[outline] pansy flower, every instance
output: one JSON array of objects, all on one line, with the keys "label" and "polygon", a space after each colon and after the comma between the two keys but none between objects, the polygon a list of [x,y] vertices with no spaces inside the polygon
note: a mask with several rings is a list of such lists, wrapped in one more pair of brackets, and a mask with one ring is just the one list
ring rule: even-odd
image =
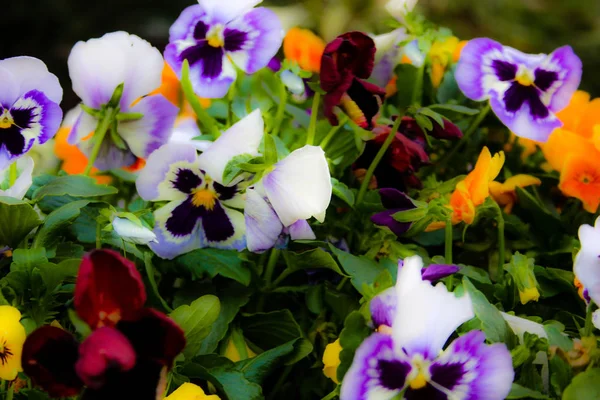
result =
[{"label": "pansy flower", "polygon": [[324,113],[332,125],[338,125],[339,121],[334,111],[335,107],[340,106],[347,115],[358,125],[365,129],[373,129],[383,101],[385,96],[385,89],[365,81],[370,77],[373,69],[376,50],[374,41],[364,33],[353,31],[339,36],[326,46],[321,62],[321,87],[326,93],[324,99]]},{"label": "pansy flower", "polygon": [[248,190],[245,211],[245,219],[248,232],[248,248],[252,251],[260,252],[273,247],[284,230],[294,239],[315,239],[314,233],[306,221],[314,216],[320,223],[324,221],[327,208],[331,200],[332,192],[331,176],[325,154],[321,147],[307,145],[290,153],[287,157],[275,164],[272,170],[262,178],[259,184],[252,189]]},{"label": "pansy flower", "polygon": [[340,364],[341,364],[340,355],[342,348],[340,344],[340,339],[338,338],[333,342],[328,344],[326,347],[322,357],[322,361],[324,365],[323,370],[324,375],[331,379],[334,383],[339,384],[337,377],[337,370]]},{"label": "pansy flower", "polygon": [[435,88],[438,88],[442,82],[444,75],[448,68],[451,62],[455,63],[460,59],[460,55],[467,42],[465,41],[460,41],[456,36],[452,36],[434,41],[430,49],[429,54],[431,65],[431,73],[430,73],[432,84]]},{"label": "pansy flower", "polygon": [[320,73],[321,60],[325,47],[325,42],[318,36],[309,30],[296,27],[292,27],[287,33],[283,41],[283,48],[284,56],[287,60],[294,61],[298,64],[301,69],[316,73]]},{"label": "pansy flower", "polygon": [[[81,99],[87,110],[79,113],[68,138],[70,144],[78,143],[80,148],[87,156],[91,154],[97,140],[103,139],[94,166],[101,170],[131,166],[139,158],[145,159],[155,150],[168,141],[178,109],[160,94],[146,96],[161,85],[161,78],[164,62],[160,52],[143,39],[125,32],[115,32],[106,34],[100,38],[78,43],[73,47],[68,59],[69,73],[75,92]],[[96,129],[99,122],[111,118],[107,134],[102,138],[90,134]]]},{"label": "pansy flower", "polygon": [[405,194],[393,188],[384,188],[379,190],[379,192],[383,206],[386,210],[375,214],[371,218],[371,220],[375,225],[388,227],[395,235],[400,236],[409,230],[412,224],[409,222],[401,222],[394,220],[393,215],[398,212],[414,209],[417,207],[412,200]]},{"label": "pansy flower", "polygon": [[12,381],[17,377],[18,373],[22,371],[21,360],[21,354],[26,337],[25,328],[20,324],[21,314],[14,306],[2,305],[0,307],[0,379]]},{"label": "pansy flower", "polygon": [[504,212],[510,214],[517,200],[516,188],[522,188],[535,185],[540,185],[541,181],[540,179],[530,175],[522,174],[518,174],[506,179],[506,181],[502,183],[495,181],[489,182],[489,192],[493,199],[502,207],[504,207]]},{"label": "pansy flower", "polygon": [[444,351],[443,346],[456,328],[474,316],[472,303],[468,295],[457,297],[441,283],[435,286],[421,277],[422,260],[417,256],[407,258],[399,272],[395,289],[397,297],[390,333],[376,332],[366,339],[357,350],[350,368],[344,377],[340,396],[341,400],[391,399],[401,394],[407,399],[435,399],[472,398],[492,400],[504,400],[510,391],[514,375],[511,354],[503,343],[485,344],[485,334],[475,329],[452,341]]},{"label": "pansy flower", "polygon": [[80,267],[75,290],[75,308],[78,316],[92,328],[92,333],[79,344],[71,334],[57,327],[45,326],[36,330],[27,338],[23,350],[23,367],[26,374],[52,397],[74,397],[85,387],[81,398],[87,400],[114,398],[133,398],[153,400],[161,398],[165,385],[166,372],[171,368],[175,358],[185,348],[185,337],[183,331],[165,315],[152,309],[143,308],[146,296],[141,276],[133,263],[112,250],[95,250],[85,256]]},{"label": "pansy flower", "polygon": [[390,0],[386,3],[385,7],[389,14],[393,17],[400,22],[404,22],[406,15],[412,12],[419,0]]},{"label": "pansy flower", "polygon": [[263,0],[230,0],[226,4],[218,0],[198,0],[199,4],[187,7],[171,27],[169,43],[165,51],[165,59],[180,77],[184,60],[188,61],[190,69],[190,79],[196,94],[209,98],[224,97],[236,77],[236,67],[249,74],[254,73],[267,65],[280,48],[283,37],[283,31],[280,21],[274,12],[265,8],[252,8]]},{"label": "pansy flower", "polygon": [[151,155],[136,182],[138,192],[143,199],[149,201],[167,201],[167,204],[155,211],[155,225],[154,229],[158,242],[149,244],[153,251],[161,257],[170,259],[195,249],[205,247],[231,248],[241,250],[246,247],[244,215],[236,209],[243,208],[243,181],[227,186],[223,185],[223,173],[228,162],[236,156],[244,154],[258,155],[258,148],[264,132],[264,124],[260,110],[256,110],[227,130],[199,156],[195,148],[188,145],[173,143],[165,145]]},{"label": "pansy flower", "polygon": [[[596,305],[600,305],[600,249],[598,245],[600,242],[600,218],[597,218],[593,226],[585,224],[580,226],[578,234],[581,245],[581,247],[574,260],[573,272],[581,284],[582,288],[581,293],[584,294],[584,299],[587,303],[591,299]],[[595,310],[593,321],[596,328],[600,329],[600,311]]]},{"label": "pansy flower", "polygon": [[45,64],[36,58],[23,56],[0,60],[0,125],[0,170],[8,167],[11,162],[28,152],[34,144],[43,144],[55,135],[60,125],[62,118],[62,111],[59,106],[62,99],[63,91],[56,76],[49,72]]},{"label": "pansy flower", "polygon": [[220,397],[216,395],[206,395],[202,388],[192,383],[185,382],[176,390],[167,397],[166,396],[165,400],[192,400],[190,399],[199,400],[220,400]]},{"label": "pansy flower", "polygon": [[468,98],[479,101],[489,99],[492,110],[505,125],[518,136],[545,142],[552,130],[563,125],[555,113],[566,107],[580,82],[582,71],[582,63],[569,46],[561,47],[548,55],[542,54],[530,55],[486,38],[480,38],[469,41],[462,51],[455,75],[459,87]]}]

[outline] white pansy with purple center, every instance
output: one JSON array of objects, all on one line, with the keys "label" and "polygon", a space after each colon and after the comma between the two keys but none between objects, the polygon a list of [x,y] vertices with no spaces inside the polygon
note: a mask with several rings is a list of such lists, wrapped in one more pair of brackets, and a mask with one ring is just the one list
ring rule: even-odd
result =
[{"label": "white pansy with purple center", "polygon": [[136,183],[138,192],[145,201],[169,201],[166,205],[155,211],[155,232],[158,242],[150,244],[151,249],[160,257],[170,259],[198,248],[209,247],[241,250],[246,248],[246,228],[243,214],[239,210],[244,207],[243,190],[244,181],[227,186],[221,184],[222,180],[223,170],[228,161],[241,154],[258,154],[258,148],[263,134],[264,124],[260,111],[256,110],[235,124],[225,132],[199,156],[194,146],[178,143],[170,143],[163,146],[149,157],[145,168],[141,171]]},{"label": "white pansy with purple center", "polygon": [[236,66],[245,72],[251,74],[266,66],[279,49],[283,39],[283,28],[275,13],[265,8],[252,8],[263,0],[229,0],[225,3],[221,0],[198,0],[199,4],[187,7],[171,27],[169,43],[165,51],[165,59],[180,77],[184,60],[188,61],[190,68],[190,80],[197,95],[207,98],[219,98],[224,96],[236,77]]},{"label": "white pansy with purple center", "polygon": [[0,169],[6,169],[11,162],[29,151],[34,144],[43,144],[55,135],[60,126],[62,118],[62,111],[59,106],[62,99],[63,91],[56,76],[49,72],[45,64],[39,59],[24,56],[0,60]]},{"label": "white pansy with purple center", "polygon": [[400,270],[395,288],[396,300],[391,335],[378,332],[366,339],[357,350],[352,365],[344,377],[341,390],[341,400],[390,400],[402,395],[403,399],[452,400],[474,399],[485,400],[500,400],[505,398],[510,390],[514,376],[511,355],[505,345],[500,343],[485,345],[485,335],[480,331],[472,331],[454,340],[443,350],[444,345],[456,328],[474,316],[472,305],[468,294],[458,298],[440,283],[435,287],[422,278],[422,260],[417,256],[404,259],[404,266]]},{"label": "white pansy with purple center", "polygon": [[489,99],[491,107],[500,120],[518,136],[545,142],[553,129],[562,126],[561,121],[554,114],[567,106],[573,93],[577,90],[581,79],[582,69],[582,62],[575,54],[570,46],[561,47],[550,54],[526,54],[486,38],[478,38],[469,41],[462,51],[455,75],[459,87],[468,98],[479,101]]},{"label": "white pansy with purple center", "polygon": [[[80,97],[84,105],[101,113],[111,112],[118,113],[136,113],[143,116],[138,119],[119,119],[112,122],[112,130],[114,134],[107,134],[104,139],[94,166],[101,170],[123,167],[133,164],[137,158],[145,158],[169,140],[178,109],[160,94],[146,96],[161,85],[161,78],[164,62],[161,53],[149,43],[135,35],[120,31],[106,34],[100,38],[77,43],[72,50],[68,60],[69,73],[75,93]],[[94,145],[93,140],[85,140],[98,126],[98,119],[82,110],[78,115],[68,138],[70,144],[78,143],[81,150],[89,156]],[[119,85],[123,85],[123,92],[117,104],[109,105],[112,97]]]},{"label": "white pansy with purple center", "polygon": [[600,218],[597,218],[594,226],[585,224],[580,226],[578,233],[581,247],[575,258],[573,267],[575,275],[583,285],[585,294],[597,305],[600,305]]}]

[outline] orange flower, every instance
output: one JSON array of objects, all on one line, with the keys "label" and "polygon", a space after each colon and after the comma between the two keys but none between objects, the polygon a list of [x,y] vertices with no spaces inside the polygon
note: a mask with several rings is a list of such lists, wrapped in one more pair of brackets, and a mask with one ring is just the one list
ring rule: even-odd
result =
[{"label": "orange flower", "polygon": [[322,39],[309,30],[295,27],[289,30],[284,39],[283,44],[283,49],[285,58],[292,61],[296,61],[300,67],[304,70],[316,73],[320,72],[321,59],[326,45]]},{"label": "orange flower", "polygon": [[565,160],[560,178],[559,189],[567,196],[576,198],[582,201],[585,210],[591,213],[595,213],[600,205],[600,166],[598,163],[598,158],[591,158],[582,154],[570,154]]},{"label": "orange flower", "polygon": [[550,165],[554,170],[561,172],[565,163],[566,158],[572,154],[581,155],[586,155],[591,158],[600,159],[600,152],[597,151],[590,140],[572,131],[559,128],[553,131],[546,143],[542,145],[543,154]]},{"label": "orange flower", "polygon": [[508,215],[511,211],[517,199],[516,190],[517,186],[521,188],[528,186],[535,185],[540,185],[541,183],[540,179],[526,174],[520,174],[508,178],[503,184],[495,181],[490,182],[489,186],[490,194],[499,205],[504,206],[504,210]]},{"label": "orange flower", "polygon": [[590,101],[590,95],[583,91],[576,91],[573,95],[568,106],[557,114],[558,118],[564,123],[562,129],[572,131],[584,137],[588,138],[592,137],[594,126],[600,124],[600,98]]}]

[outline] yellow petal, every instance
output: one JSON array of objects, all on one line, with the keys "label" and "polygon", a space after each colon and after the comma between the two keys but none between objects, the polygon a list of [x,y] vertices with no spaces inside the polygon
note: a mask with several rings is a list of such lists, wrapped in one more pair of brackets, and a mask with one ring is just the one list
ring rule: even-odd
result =
[{"label": "yellow petal", "polygon": [[[0,306],[0,353],[4,353],[7,356],[5,362],[0,364],[0,379],[9,380],[14,380],[18,373],[22,371],[21,360],[22,349],[26,338],[26,333],[24,328],[20,323],[21,314],[16,308],[9,306]],[[10,354],[5,353],[7,349]]]},{"label": "yellow petal", "polygon": [[522,291],[519,291],[519,294],[520,300],[523,305],[526,304],[531,301],[538,301],[540,296],[540,294],[537,288],[535,287],[531,287],[533,288],[526,288]]},{"label": "yellow petal", "polygon": [[490,164],[490,168],[488,174],[488,181],[492,181],[497,177],[501,170],[505,162],[505,154],[502,150],[493,156],[491,161]]},{"label": "yellow petal", "polygon": [[482,204],[489,193],[489,181],[488,179],[490,167],[492,160],[491,154],[488,148],[484,147],[481,152],[474,168],[467,176],[463,182],[464,182],[465,191],[469,193],[471,199],[475,205]]},{"label": "yellow petal", "polygon": [[341,362],[339,356],[342,349],[339,339],[327,345],[325,350],[323,356],[322,360],[324,365],[323,372],[327,377],[331,379],[337,384],[339,384],[337,377],[337,369]]},{"label": "yellow petal", "polygon": [[[506,180],[502,185],[505,191],[514,191],[518,187],[522,188],[533,185],[540,185],[541,183],[540,179],[530,175],[524,174],[519,174],[511,177]],[[491,184],[490,189],[491,191]]]},{"label": "yellow petal", "polygon": [[600,152],[592,145],[589,140],[573,132],[563,129],[558,128],[553,131],[548,140],[541,148],[546,159],[553,169],[560,172],[563,168],[566,158],[570,154],[588,155],[593,158],[600,156]]},{"label": "yellow petal", "polygon": [[165,398],[165,400],[220,400],[220,397],[216,395],[206,395],[201,387],[191,383],[185,383],[172,393],[172,394]]}]

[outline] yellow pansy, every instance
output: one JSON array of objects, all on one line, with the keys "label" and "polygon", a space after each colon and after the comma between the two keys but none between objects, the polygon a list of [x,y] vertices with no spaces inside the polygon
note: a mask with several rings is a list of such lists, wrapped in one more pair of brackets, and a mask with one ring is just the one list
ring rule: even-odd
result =
[{"label": "yellow pansy", "polygon": [[220,397],[216,395],[206,395],[201,387],[191,383],[185,383],[172,393],[172,394],[165,398],[165,400],[220,400]]},{"label": "yellow pansy", "polygon": [[230,337],[227,344],[224,355],[226,357],[232,361],[235,362],[241,361],[243,359],[255,357],[257,355],[248,347],[247,343],[244,342],[246,349],[247,357],[242,358],[240,353],[231,337]]},{"label": "yellow pansy", "polygon": [[327,345],[323,355],[322,361],[324,365],[323,371],[324,375],[331,379],[331,380],[337,384],[339,384],[337,377],[337,369],[341,363],[340,358],[340,353],[342,349],[339,338],[337,340]]},{"label": "yellow pansy", "polygon": [[507,214],[511,212],[513,207],[517,200],[516,189],[517,187],[521,188],[533,185],[540,185],[541,183],[540,179],[526,174],[520,174],[508,178],[503,184],[495,181],[490,182],[489,187],[490,193],[493,198],[499,205],[504,207],[504,210]]},{"label": "yellow pansy", "polygon": [[446,38],[435,41],[430,48],[429,55],[431,62],[431,79],[433,86],[437,88],[441,83],[444,75],[451,61],[456,63],[460,57],[460,53],[467,41],[459,41],[459,39],[453,36]]},{"label": "yellow pansy", "polygon": [[21,360],[22,349],[26,338],[26,333],[24,327],[20,324],[21,314],[14,306],[0,306],[0,379],[9,380],[14,380],[18,373],[22,371]]}]

